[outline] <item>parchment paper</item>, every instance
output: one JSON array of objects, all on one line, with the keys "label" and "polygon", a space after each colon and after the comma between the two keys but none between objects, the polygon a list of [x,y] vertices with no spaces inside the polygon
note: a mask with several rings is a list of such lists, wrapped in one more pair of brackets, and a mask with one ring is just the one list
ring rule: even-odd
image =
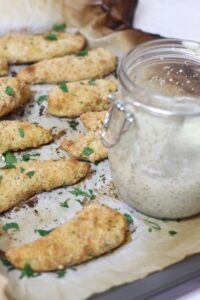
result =
[{"label": "parchment paper", "polygon": [[[74,300],[85,299],[93,294],[104,291],[112,287],[142,278],[153,272],[158,271],[193,254],[200,253],[200,216],[179,222],[160,221],[146,217],[136,212],[123,202],[116,199],[116,193],[111,182],[108,161],[104,161],[97,166],[93,165],[92,168],[95,172],[78,185],[85,190],[92,188],[96,196],[95,200],[106,204],[132,216],[134,220],[134,226],[132,226],[132,241],[110,254],[76,267],[75,270],[71,268],[67,269],[65,277],[59,279],[56,273],[44,273],[38,277],[19,279],[21,272],[17,270],[10,271],[4,266],[0,265],[0,272],[8,279],[7,292],[13,300],[42,300],[46,299],[61,300]],[[4,250],[12,246],[20,245],[38,238],[38,234],[34,233],[34,229],[49,229],[57,226],[73,216],[81,207],[80,203],[69,193],[74,187],[68,187],[41,194],[0,217],[0,249]],[[126,31],[113,33],[111,29],[105,28],[105,14],[100,12],[99,8],[94,8],[98,10],[97,19],[88,18],[81,30],[87,37],[90,46],[94,47],[98,45],[111,49],[120,56],[132,47],[143,40],[151,38],[136,31]],[[60,119],[55,117],[51,117],[46,114],[46,102],[44,108],[36,103],[38,96],[46,93],[53,86],[47,85],[38,85],[31,88],[36,92],[33,101],[15,114],[11,115],[12,120],[17,118],[33,122],[37,122],[48,128],[53,128],[54,133],[65,130],[65,137],[74,138],[85,131],[80,123],[77,131],[73,131],[69,126],[66,118]],[[32,153],[41,153],[40,159],[56,158],[66,156],[64,152],[57,149],[64,135],[53,144],[34,150],[25,152]],[[5,234],[2,229],[2,225],[9,222],[18,222],[21,231],[10,230]],[[71,19],[69,23],[73,25],[73,16],[77,17],[73,10],[74,2],[70,2]],[[61,208],[59,203],[69,198],[69,208]],[[76,26],[81,27],[81,20],[76,19]],[[173,236],[169,234],[170,229],[178,233]],[[21,157],[22,152],[16,156]],[[14,66],[12,70],[18,70]]]}]

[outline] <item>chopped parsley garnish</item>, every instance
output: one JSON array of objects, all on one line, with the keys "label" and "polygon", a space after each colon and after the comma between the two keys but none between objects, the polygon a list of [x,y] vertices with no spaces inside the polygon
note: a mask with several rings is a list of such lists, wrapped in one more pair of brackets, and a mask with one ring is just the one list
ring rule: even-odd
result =
[{"label": "chopped parsley garnish", "polygon": [[93,149],[89,147],[85,147],[82,152],[82,154],[86,156],[90,156],[94,151]]},{"label": "chopped parsley garnish", "polygon": [[64,202],[60,202],[60,206],[63,207],[69,208],[67,207],[69,207],[68,202],[70,199],[65,200]]},{"label": "chopped parsley garnish", "polygon": [[77,199],[74,200],[76,201],[82,206],[83,206],[83,202],[81,200]]},{"label": "chopped parsley garnish", "polygon": [[75,187],[77,188],[75,188],[71,191],[68,192],[76,196],[82,196],[87,197],[91,200],[94,200],[96,197],[93,192],[93,190],[89,189],[88,192],[84,191],[79,188]]},{"label": "chopped parsley garnish", "polygon": [[148,226],[149,225],[148,231],[151,232],[154,230],[158,230],[156,231],[160,230],[161,230],[161,229],[160,225],[154,222],[147,220],[145,220],[145,222]]},{"label": "chopped parsley garnish", "polygon": [[60,81],[59,87],[63,92],[67,93],[69,91],[67,85],[68,84],[64,81],[62,81],[61,83]]},{"label": "chopped parsley garnish", "polygon": [[1,259],[3,266],[7,267],[8,269],[8,271],[14,270],[15,269],[11,263],[7,260],[5,259]]},{"label": "chopped parsley garnish", "polygon": [[33,270],[29,264],[25,264],[23,268],[20,276],[19,279],[22,279],[24,277],[28,277],[28,278],[32,277],[36,277],[40,275],[41,275],[41,273],[35,272]]},{"label": "chopped parsley garnish", "polygon": [[2,174],[1,176],[0,174],[0,184],[3,178]]},{"label": "chopped parsley garnish", "polygon": [[40,105],[45,101],[49,100],[48,99],[48,95],[43,95],[39,96],[39,98],[37,99],[37,103]]},{"label": "chopped parsley garnish", "polygon": [[22,172],[22,175],[25,171],[26,170],[22,167],[19,168],[21,174]]},{"label": "chopped parsley garnish", "polygon": [[6,164],[7,165],[3,168],[7,168],[7,169],[11,168],[15,168],[15,165],[14,165],[17,161],[16,157],[12,154],[12,153],[8,152],[4,154],[3,157]]},{"label": "chopped parsley garnish", "polygon": [[79,126],[79,122],[75,120],[72,120],[68,121],[69,126],[74,130],[76,131],[77,129],[78,124]]},{"label": "chopped parsley garnish", "polygon": [[174,230],[171,230],[167,232],[172,236],[176,235],[178,232]]},{"label": "chopped parsley garnish", "polygon": [[52,32],[50,34],[46,36],[46,39],[52,41],[56,41],[58,39],[56,34]]},{"label": "chopped parsley garnish", "polygon": [[91,85],[95,85],[95,80],[92,79],[88,81],[88,84]]},{"label": "chopped parsley garnish", "polygon": [[9,86],[7,86],[5,90],[5,93],[10,96],[15,96],[15,93],[13,89]]},{"label": "chopped parsley garnish", "polygon": [[13,222],[9,223],[7,223],[3,225],[3,229],[6,233],[9,229],[14,229],[19,230],[19,225],[17,223]]},{"label": "chopped parsley garnish", "polygon": [[25,153],[27,154],[23,154],[22,156],[22,160],[26,162],[30,160],[35,160],[38,158],[35,158],[41,155],[39,153],[31,154]]},{"label": "chopped parsley garnish", "polygon": [[25,174],[30,178],[32,178],[34,176],[35,172],[36,171],[30,171]]},{"label": "chopped parsley garnish", "polygon": [[56,24],[54,25],[52,30],[58,32],[64,32],[66,28],[66,24],[64,23],[59,23],[61,24]]},{"label": "chopped parsley garnish", "polygon": [[133,224],[134,222],[132,216],[126,213],[123,215],[126,217],[128,224]]},{"label": "chopped parsley garnish", "polygon": [[41,236],[47,236],[48,234],[54,230],[54,227],[53,229],[47,230],[39,229],[35,229],[35,231],[34,232],[39,234]]},{"label": "chopped parsley garnish", "polygon": [[76,56],[82,56],[83,57],[88,55],[88,49],[87,48],[83,50],[82,50],[77,53],[76,52]]},{"label": "chopped parsley garnish", "polygon": [[63,278],[65,276],[66,272],[66,270],[60,270],[56,272],[58,278]]},{"label": "chopped parsley garnish", "polygon": [[19,135],[22,139],[23,138],[25,137],[25,132],[23,128],[18,128]]}]

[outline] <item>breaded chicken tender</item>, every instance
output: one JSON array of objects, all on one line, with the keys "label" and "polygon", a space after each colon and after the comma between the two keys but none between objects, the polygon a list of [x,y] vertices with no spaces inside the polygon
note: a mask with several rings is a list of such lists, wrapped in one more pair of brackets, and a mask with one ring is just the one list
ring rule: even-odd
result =
[{"label": "breaded chicken tender", "polygon": [[107,99],[109,92],[114,92],[117,88],[117,82],[114,80],[110,80],[100,79],[102,80],[67,83],[68,92],[63,92],[60,87],[56,87],[48,94],[48,112],[53,115],[61,117],[75,117],[79,116],[84,113],[90,111],[98,111],[107,110],[110,105],[108,99]]},{"label": "breaded chicken tender", "polygon": [[105,118],[106,116],[107,111],[102,111],[100,112],[89,112],[85,113],[80,116],[80,120],[81,120],[84,126],[85,127],[89,130],[93,131],[97,131],[97,130],[101,129],[102,126]]},{"label": "breaded chicken tender", "polygon": [[75,81],[80,81],[86,79],[91,79],[100,78],[114,71],[116,67],[116,56],[108,50],[102,48],[98,48],[87,52],[89,53],[84,56],[70,55],[59,58],[57,58],[46,60],[36,63],[29,67],[25,68],[18,73],[18,78],[24,80],[25,82],[34,84],[39,83],[58,83],[64,81],[72,82]]},{"label": "breaded chicken tender", "polygon": [[89,164],[80,162],[75,160],[60,159],[58,160],[36,161],[21,162],[16,164],[15,168],[7,169],[0,169],[0,212],[6,211],[22,201],[27,199],[32,196],[43,191],[49,191],[58,187],[72,185],[76,183],[86,176],[90,168]]},{"label": "breaded chicken tender", "polygon": [[0,38],[0,57],[4,57],[8,60],[9,64],[13,64],[30,63],[61,56],[75,52],[80,51],[84,47],[85,43],[85,39],[82,35],[78,34],[69,33],[63,32],[58,32],[45,35],[37,35],[15,34],[7,35]]},{"label": "breaded chicken tender", "polygon": [[9,70],[8,66],[8,62],[6,58],[1,57],[0,60],[0,76],[6,76],[8,73],[8,68]]},{"label": "breaded chicken tender", "polygon": [[108,150],[102,144],[100,140],[99,133],[97,133],[90,131],[92,132],[89,132],[84,135],[79,136],[76,140],[64,140],[61,144],[61,149],[62,149],[68,152],[72,157],[83,160],[94,162],[102,160],[108,157]]},{"label": "breaded chicken tender", "polygon": [[23,105],[29,100],[31,96],[31,92],[29,87],[22,81],[16,78],[6,77],[2,77],[4,78],[0,78],[0,117],[12,112],[16,109]]},{"label": "breaded chicken tender", "polygon": [[17,120],[15,121],[1,121],[0,124],[0,153],[3,153],[8,151],[21,150],[28,148],[35,148],[40,146],[44,144],[47,144],[53,141],[53,137],[50,131],[50,130],[45,129],[40,126]]},{"label": "breaded chicken tender", "polygon": [[106,206],[94,203],[86,206],[74,217],[44,237],[30,243],[14,248],[8,249],[6,252],[6,259],[17,268],[21,269],[27,264],[35,271],[51,271],[65,268],[70,266],[77,265],[98,257],[109,252],[125,243],[128,235],[128,225],[126,219],[122,214],[111,208]]}]

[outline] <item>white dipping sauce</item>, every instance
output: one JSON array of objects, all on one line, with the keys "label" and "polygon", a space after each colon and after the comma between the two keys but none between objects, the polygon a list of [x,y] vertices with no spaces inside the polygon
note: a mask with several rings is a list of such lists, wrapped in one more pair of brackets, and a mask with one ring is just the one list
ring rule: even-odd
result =
[{"label": "white dipping sauce", "polygon": [[200,213],[200,116],[192,118],[184,118],[180,117],[172,118],[167,118],[153,115],[144,111],[138,110],[133,112],[136,120],[127,133],[123,134],[120,140],[114,147],[109,149],[109,158],[113,181],[122,198],[136,209],[148,215],[159,218],[168,218],[173,219],[191,216]]}]

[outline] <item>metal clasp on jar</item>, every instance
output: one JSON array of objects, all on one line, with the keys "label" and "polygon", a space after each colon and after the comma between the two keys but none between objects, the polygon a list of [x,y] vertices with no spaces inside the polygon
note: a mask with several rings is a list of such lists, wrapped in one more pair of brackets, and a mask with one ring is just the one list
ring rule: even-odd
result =
[{"label": "metal clasp on jar", "polygon": [[109,99],[112,104],[112,106],[110,110],[107,114],[103,124],[103,126],[100,132],[101,140],[104,146],[108,148],[110,148],[116,145],[119,141],[122,135],[126,132],[127,132],[134,120],[134,115],[130,111],[128,108],[128,104],[130,108],[130,104],[126,103],[121,100],[114,100],[113,96],[109,94]]}]

